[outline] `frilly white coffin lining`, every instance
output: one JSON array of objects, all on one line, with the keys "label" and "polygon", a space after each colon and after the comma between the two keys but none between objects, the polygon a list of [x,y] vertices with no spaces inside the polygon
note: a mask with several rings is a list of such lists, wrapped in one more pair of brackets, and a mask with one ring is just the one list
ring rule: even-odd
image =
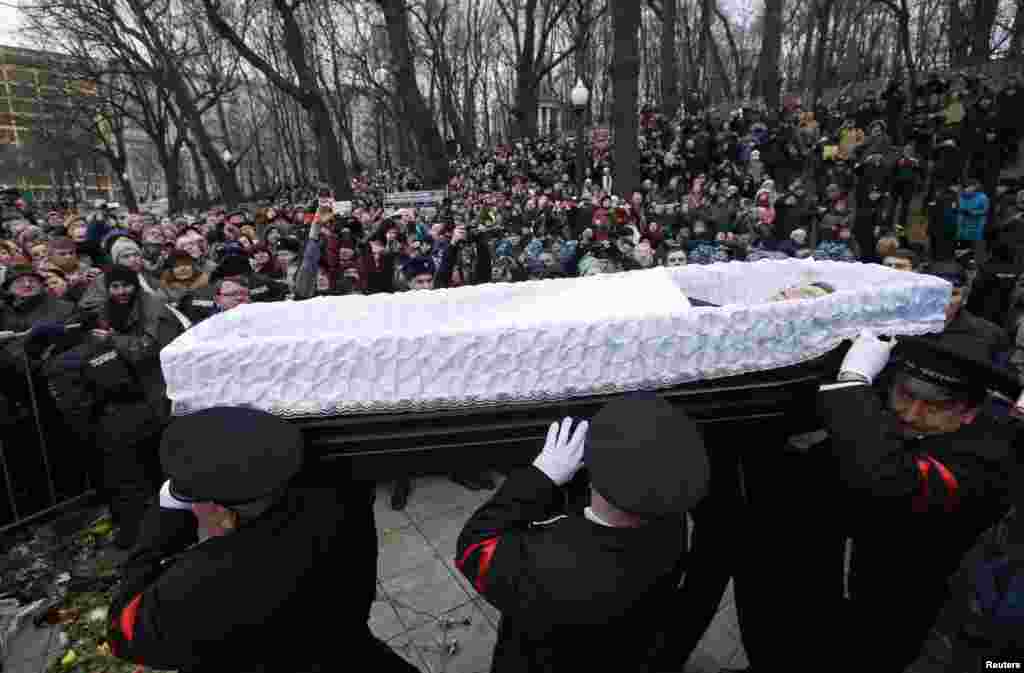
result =
[{"label": "frilly white coffin lining", "polygon": [[[176,416],[215,406],[250,406],[284,416],[327,416],[360,413],[402,412],[549,401],[599,394],[659,388],[793,365],[819,357],[865,328],[883,334],[921,334],[941,331],[952,285],[938,278],[865,264],[803,260],[766,261],[666,268],[588,277],[382,295],[314,298],[309,301],[250,304],[210,318],[189,330],[163,350],[160,359]],[[768,299],[784,288],[815,281],[829,282],[837,291],[822,298],[773,302]],[[691,307],[686,296],[720,304],[721,308]]]}]

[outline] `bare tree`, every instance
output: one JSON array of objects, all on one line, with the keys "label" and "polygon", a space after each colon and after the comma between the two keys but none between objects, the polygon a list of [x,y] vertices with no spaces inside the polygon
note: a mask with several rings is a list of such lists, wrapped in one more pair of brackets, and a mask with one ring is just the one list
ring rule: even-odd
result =
[{"label": "bare tree", "polygon": [[[280,22],[283,45],[288,58],[291,72],[283,72],[273,66],[246,41],[246,33],[256,8],[245,3],[237,15],[230,14],[219,0],[202,0],[209,23],[221,37],[229,42],[250,65],[260,71],[268,81],[297,102],[308,113],[310,125],[318,142],[318,162],[321,179],[327,179],[333,186],[336,193],[343,196],[351,194],[348,170],[343,158],[325,93],[321,87],[316,68],[309,57],[307,34],[300,24],[297,13],[302,5],[302,0],[272,0],[271,4],[275,13],[275,20]],[[236,30],[232,23],[237,24],[240,30]]]},{"label": "bare tree", "polygon": [[614,84],[614,144],[613,153],[615,189],[619,194],[627,194],[639,188],[641,180],[639,170],[638,127],[637,107],[640,67],[638,32],[641,16],[641,5],[633,0],[613,0],[611,7],[613,16],[614,44],[613,76]]}]

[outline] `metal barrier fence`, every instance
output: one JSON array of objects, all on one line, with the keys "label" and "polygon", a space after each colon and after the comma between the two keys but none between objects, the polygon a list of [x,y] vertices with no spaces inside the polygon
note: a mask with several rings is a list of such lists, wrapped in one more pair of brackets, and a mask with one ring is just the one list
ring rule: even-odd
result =
[{"label": "metal barrier fence", "polygon": [[[95,494],[87,469],[83,469],[82,458],[89,459],[92,453],[73,443],[74,437],[69,433],[46,388],[38,377],[32,375],[26,358],[22,381],[6,381],[6,392],[18,391],[7,402],[6,418],[0,419],[3,430],[0,436],[0,534],[7,533],[77,505],[87,503]],[[15,372],[5,372],[9,379]],[[68,444],[54,444],[54,440]]]}]

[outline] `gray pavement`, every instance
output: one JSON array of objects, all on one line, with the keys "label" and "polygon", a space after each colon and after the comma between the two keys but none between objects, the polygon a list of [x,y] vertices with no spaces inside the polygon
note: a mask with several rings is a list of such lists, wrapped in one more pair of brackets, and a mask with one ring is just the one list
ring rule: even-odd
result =
[{"label": "gray pavement", "polygon": [[[454,567],[455,543],[462,526],[475,509],[493,494],[489,491],[472,492],[441,477],[416,479],[406,512],[391,511],[388,487],[379,487],[375,510],[380,548],[377,601],[373,605],[370,624],[372,631],[425,673],[483,673],[488,672],[500,614],[478,595]],[[741,644],[730,584],[715,619],[686,668],[686,673],[716,673],[721,667],[742,668],[748,664]],[[59,627],[37,629],[28,624],[11,643],[10,654],[2,669],[6,673],[41,673],[65,651]],[[455,627],[444,628],[445,620],[456,622]]]}]

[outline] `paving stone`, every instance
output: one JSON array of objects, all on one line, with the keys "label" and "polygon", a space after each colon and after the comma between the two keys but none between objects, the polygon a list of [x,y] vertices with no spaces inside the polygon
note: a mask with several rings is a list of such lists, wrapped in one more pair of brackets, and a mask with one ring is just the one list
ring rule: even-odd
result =
[{"label": "paving stone", "polygon": [[429,561],[383,584],[386,597],[394,603],[401,620],[409,630],[414,629],[424,624],[435,622],[441,614],[470,602],[471,598],[458,583],[443,562],[432,557]]},{"label": "paving stone", "polygon": [[444,515],[455,510],[464,509],[474,510],[489,499],[495,491],[472,491],[452,482],[445,477],[430,476],[415,480],[407,509],[408,516],[417,523]]},{"label": "paving stone", "polygon": [[387,641],[403,633],[407,630],[392,603],[386,598],[374,601],[371,610],[369,625],[371,632],[379,639]]},{"label": "paving stone", "polygon": [[[444,614],[442,617],[456,621],[468,618],[471,623],[467,626],[457,626],[445,632],[436,626],[427,625],[409,635],[415,641],[421,643],[420,655],[433,673],[484,673],[489,672],[497,635],[489,620],[480,612],[474,604],[468,604]],[[454,643],[457,648],[453,656],[440,650],[447,643]]]},{"label": "paving stone", "polygon": [[416,526],[439,555],[446,558],[454,558],[456,554],[456,546],[458,537],[468,520],[473,515],[473,509],[459,508],[442,514],[436,517],[416,522]]},{"label": "paving stone", "polygon": [[379,534],[378,577],[381,581],[385,582],[425,563],[435,557],[434,549],[428,545],[426,540],[415,527],[410,526],[405,528],[387,530]]}]

